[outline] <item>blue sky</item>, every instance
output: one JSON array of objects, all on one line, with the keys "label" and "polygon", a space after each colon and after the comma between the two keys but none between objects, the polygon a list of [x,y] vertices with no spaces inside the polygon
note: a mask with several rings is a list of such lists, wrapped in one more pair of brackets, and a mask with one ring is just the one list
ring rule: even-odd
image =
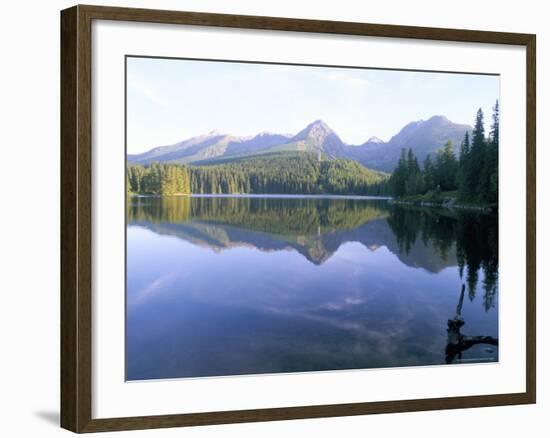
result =
[{"label": "blue sky", "polygon": [[235,63],[145,58],[127,58],[127,141],[128,153],[139,153],[157,146],[172,144],[187,138],[214,130],[235,135],[253,135],[263,131],[294,134],[314,120],[322,119],[348,144],[361,144],[374,135],[387,141],[409,122],[428,118],[434,115],[444,115],[454,122],[472,124],[477,109],[481,107],[489,121],[492,107],[499,96],[499,78],[495,76],[380,70]]}]

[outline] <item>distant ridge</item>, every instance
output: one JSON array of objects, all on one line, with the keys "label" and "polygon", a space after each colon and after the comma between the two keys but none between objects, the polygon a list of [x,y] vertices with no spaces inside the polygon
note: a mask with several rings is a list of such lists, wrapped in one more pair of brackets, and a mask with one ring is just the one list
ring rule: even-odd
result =
[{"label": "distant ridge", "polygon": [[421,163],[428,154],[433,154],[450,139],[453,143],[456,152],[465,133],[472,131],[472,126],[454,123],[444,116],[437,115],[428,119],[411,122],[405,126],[387,142],[373,136],[361,145],[351,145],[344,143],[338,135],[322,120],[315,120],[295,135],[281,134],[263,132],[251,137],[239,137],[212,131],[207,134],[193,137],[171,145],[157,147],[140,154],[128,154],[127,161],[132,164],[149,164],[156,161],[191,164],[200,164],[212,160],[282,151],[302,151],[313,152],[331,158],[345,158],[354,160],[366,167],[387,172],[392,172],[398,161],[402,148],[412,148]]}]

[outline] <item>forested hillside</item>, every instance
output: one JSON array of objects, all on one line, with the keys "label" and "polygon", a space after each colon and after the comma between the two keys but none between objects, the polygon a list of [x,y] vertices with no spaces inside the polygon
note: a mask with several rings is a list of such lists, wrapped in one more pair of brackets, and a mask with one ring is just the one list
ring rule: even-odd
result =
[{"label": "forested hillside", "polygon": [[317,154],[304,152],[281,152],[234,159],[218,164],[200,166],[154,163],[147,166],[137,165],[129,165],[127,169],[127,187],[129,192],[141,194],[234,194],[238,193],[257,194],[324,194],[377,195],[386,194],[388,175],[381,172],[370,170],[351,160],[339,159],[318,159]]}]

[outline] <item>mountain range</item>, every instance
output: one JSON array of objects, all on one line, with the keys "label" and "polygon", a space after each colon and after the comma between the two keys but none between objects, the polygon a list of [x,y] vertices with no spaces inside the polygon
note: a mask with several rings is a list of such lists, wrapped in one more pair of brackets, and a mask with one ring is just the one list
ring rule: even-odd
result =
[{"label": "mountain range", "polygon": [[433,154],[450,139],[457,152],[465,133],[472,131],[472,126],[454,123],[445,117],[437,115],[425,120],[411,122],[405,126],[386,143],[375,136],[360,145],[352,145],[345,143],[323,120],[316,120],[295,135],[263,132],[251,137],[239,137],[212,131],[207,134],[193,137],[171,145],[157,147],[140,154],[128,154],[127,161],[131,164],[149,164],[153,162],[166,162],[186,164],[214,164],[218,161],[226,161],[231,158],[255,156],[267,153],[290,151],[316,152],[330,158],[345,158],[354,160],[366,167],[387,172],[393,171],[399,159],[402,148],[412,148],[421,163],[428,154]]}]

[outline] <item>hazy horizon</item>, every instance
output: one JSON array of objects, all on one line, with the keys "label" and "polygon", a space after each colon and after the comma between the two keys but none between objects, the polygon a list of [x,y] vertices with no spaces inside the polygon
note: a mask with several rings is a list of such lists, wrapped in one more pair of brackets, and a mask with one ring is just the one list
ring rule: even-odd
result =
[{"label": "hazy horizon", "polygon": [[235,136],[252,136],[265,131],[281,134],[295,134],[316,120],[324,120],[347,144],[360,144],[374,136],[387,141],[409,122],[426,120],[435,115],[443,115],[453,122],[472,125],[477,108],[483,108],[488,129],[492,107],[499,96],[499,77],[490,75],[306,66],[128,57],[127,62],[127,152],[131,154],[144,152],[158,146],[168,145],[215,130]]}]

